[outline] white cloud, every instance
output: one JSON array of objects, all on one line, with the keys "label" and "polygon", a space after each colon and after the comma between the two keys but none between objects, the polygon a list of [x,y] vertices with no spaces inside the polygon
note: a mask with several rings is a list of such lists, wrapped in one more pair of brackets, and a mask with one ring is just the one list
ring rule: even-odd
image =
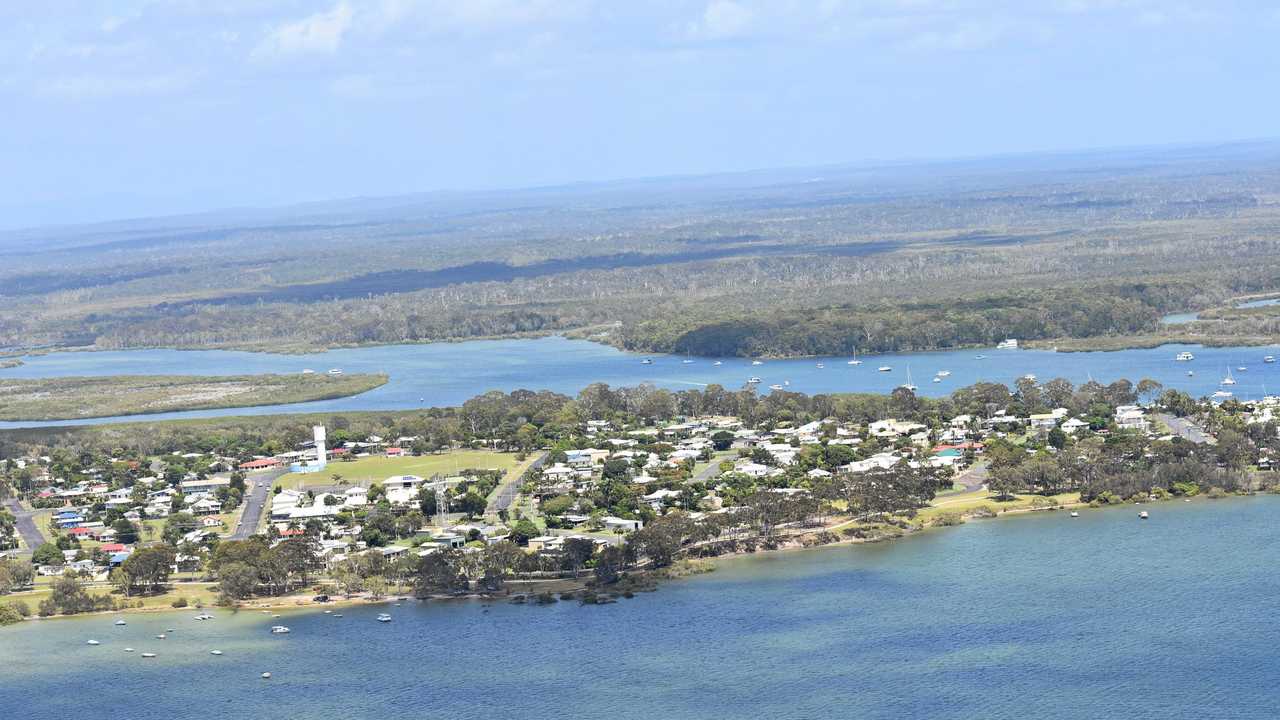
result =
[{"label": "white cloud", "polygon": [[755,14],[751,9],[733,0],[712,0],[706,7],[699,19],[688,26],[688,34],[691,38],[713,40],[730,38],[742,35],[752,23]]},{"label": "white cloud", "polygon": [[337,51],[345,35],[351,28],[354,14],[350,6],[345,1],[337,3],[330,11],[315,14],[300,20],[283,24],[273,30],[254,51],[255,58],[315,53],[333,53]]}]

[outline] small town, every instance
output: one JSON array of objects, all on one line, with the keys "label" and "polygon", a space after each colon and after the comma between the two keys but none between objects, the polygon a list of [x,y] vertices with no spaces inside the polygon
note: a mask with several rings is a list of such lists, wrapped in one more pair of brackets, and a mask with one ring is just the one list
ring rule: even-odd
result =
[{"label": "small town", "polygon": [[705,570],[705,559],[728,554],[884,539],[997,514],[1061,509],[1252,492],[1271,488],[1280,398],[1215,403],[1143,383],[1084,384],[1021,379],[1014,388],[984,382],[932,401],[901,388],[888,396],[820,396],[744,391],[590,387],[574,398],[548,393],[490,393],[456,409],[421,418],[422,434],[390,434],[415,425],[407,419],[375,433],[338,418],[343,427],[289,427],[295,442],[248,432],[236,454],[175,446],[158,453],[59,448],[4,459],[0,578],[0,614],[10,622],[29,617],[123,609],[225,606],[263,607],[343,600],[374,601],[390,597],[508,597],[516,601],[570,599],[596,603],[652,586],[652,578]]}]

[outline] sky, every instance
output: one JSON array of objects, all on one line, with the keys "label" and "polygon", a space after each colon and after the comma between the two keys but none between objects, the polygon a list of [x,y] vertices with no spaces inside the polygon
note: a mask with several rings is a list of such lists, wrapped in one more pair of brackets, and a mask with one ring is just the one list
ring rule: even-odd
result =
[{"label": "sky", "polygon": [[16,227],[449,189],[484,189],[861,161],[965,157],[1005,153],[1275,138],[1280,110],[1280,4],[1234,0],[647,0],[47,0],[0,3],[0,227]]}]

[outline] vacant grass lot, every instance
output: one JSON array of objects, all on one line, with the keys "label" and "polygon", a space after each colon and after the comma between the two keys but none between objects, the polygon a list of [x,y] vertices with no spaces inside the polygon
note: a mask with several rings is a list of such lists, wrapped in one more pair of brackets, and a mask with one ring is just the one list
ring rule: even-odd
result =
[{"label": "vacant grass lot", "polygon": [[457,450],[442,454],[406,457],[371,456],[350,461],[331,461],[323,471],[315,473],[291,473],[280,477],[274,484],[289,489],[318,485],[331,485],[335,474],[340,475],[342,480],[355,484],[365,484],[395,475],[414,475],[426,478],[439,474],[450,475],[465,469],[486,469],[509,470],[517,465],[515,454],[476,450]]}]

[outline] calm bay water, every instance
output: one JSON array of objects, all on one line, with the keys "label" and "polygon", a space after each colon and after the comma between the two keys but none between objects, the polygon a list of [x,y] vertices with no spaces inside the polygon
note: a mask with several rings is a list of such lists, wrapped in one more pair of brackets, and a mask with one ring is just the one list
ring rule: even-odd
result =
[{"label": "calm bay water", "polygon": [[[867,356],[862,365],[848,366],[846,357],[768,361],[758,367],[741,358],[697,358],[687,364],[684,358],[654,355],[650,365],[640,362],[645,357],[591,342],[554,338],[365,347],[302,355],[215,351],[153,350],[61,353],[25,358],[25,365],[0,371],[0,378],[128,374],[184,374],[215,375],[300,372],[306,367],[322,373],[333,367],[349,372],[382,372],[390,375],[389,384],[360,396],[310,403],[148,415],[150,419],[325,411],[387,410],[456,405],[487,390],[546,389],[571,394],[596,381],[624,387],[645,382],[676,390],[716,383],[737,390],[753,375],[762,378],[761,393],[771,384],[790,383],[786,389],[807,393],[844,392],[888,392],[907,381],[907,372],[922,395],[939,396],[981,380],[1009,383],[1028,373],[1043,381],[1060,376],[1079,384],[1091,378],[1101,382],[1148,377],[1199,396],[1211,394],[1230,367],[1238,383],[1232,390],[1238,398],[1259,397],[1265,390],[1280,391],[1280,364],[1263,365],[1263,356],[1280,350],[1256,347],[1232,348],[1168,345],[1153,349],[1078,353],[988,349]],[[0,423],[0,428],[140,419],[136,417],[55,423]],[[1181,350],[1193,350],[1197,359],[1187,364],[1173,361]],[[930,381],[940,369],[953,373],[940,383]],[[879,366],[891,366],[891,372],[877,372]]]},{"label": "calm bay water", "polygon": [[[1153,519],[1139,522],[1133,507],[983,521],[877,546],[829,548],[723,561],[717,572],[665,585],[658,592],[602,607],[406,603],[404,607],[347,609],[341,619],[308,610],[274,620],[262,614],[219,612],[211,623],[191,620],[194,611],[129,616],[128,627],[114,628],[110,617],[31,622],[0,630],[0,716],[34,720],[187,718],[356,720],[533,718],[1018,718],[1272,718],[1280,716],[1280,691],[1273,678],[1280,661],[1280,577],[1269,569],[1280,537],[1280,497],[1149,505]],[[275,621],[290,625],[290,635],[268,634]],[[373,621],[384,608],[395,616],[389,625]],[[152,638],[172,626],[169,640]]]}]

